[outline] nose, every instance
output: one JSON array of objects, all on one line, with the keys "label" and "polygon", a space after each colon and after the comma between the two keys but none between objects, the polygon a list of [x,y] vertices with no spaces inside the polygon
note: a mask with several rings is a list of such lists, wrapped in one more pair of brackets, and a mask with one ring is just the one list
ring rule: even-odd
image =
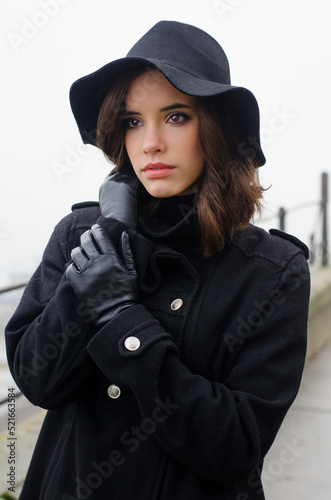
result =
[{"label": "nose", "polygon": [[165,144],[160,130],[157,126],[153,125],[152,126],[146,127],[143,139],[143,150],[144,154],[148,154],[151,155],[163,152],[165,148]]}]

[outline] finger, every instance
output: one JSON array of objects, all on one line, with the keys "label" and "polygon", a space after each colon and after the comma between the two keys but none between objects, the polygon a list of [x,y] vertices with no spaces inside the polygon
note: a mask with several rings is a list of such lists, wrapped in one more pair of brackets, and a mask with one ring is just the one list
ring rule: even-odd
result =
[{"label": "finger", "polygon": [[98,248],[99,253],[115,255],[117,256],[117,253],[114,245],[107,233],[99,224],[94,224],[91,228],[91,234],[93,238],[94,242],[94,243]]},{"label": "finger", "polygon": [[129,236],[127,232],[124,231],[121,236],[121,245],[122,253],[125,265],[127,269],[127,270],[131,276],[135,276],[137,275],[135,263],[129,240]]},{"label": "finger", "polygon": [[100,256],[100,252],[97,245],[95,245],[94,240],[92,237],[91,233],[91,229],[82,234],[80,240],[81,244],[80,245],[82,249],[85,253],[88,258],[96,258]]},{"label": "finger", "polygon": [[75,247],[71,252],[71,257],[73,264],[73,269],[76,273],[80,273],[84,271],[87,267],[88,259],[87,257],[82,250],[81,247]]},{"label": "finger", "polygon": [[77,276],[77,272],[73,263],[71,263],[67,268],[65,272],[65,274],[67,278],[70,283],[71,284],[72,284],[75,277]]}]

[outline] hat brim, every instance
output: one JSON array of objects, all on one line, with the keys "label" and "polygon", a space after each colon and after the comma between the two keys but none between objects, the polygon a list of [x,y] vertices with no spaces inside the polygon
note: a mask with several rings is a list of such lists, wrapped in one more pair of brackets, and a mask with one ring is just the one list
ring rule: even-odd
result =
[{"label": "hat brim", "polygon": [[69,95],[71,107],[83,141],[86,144],[96,145],[96,134],[98,115],[103,101],[115,82],[123,73],[146,65],[146,70],[151,67],[160,71],[176,89],[183,93],[197,97],[219,96],[226,99],[237,122],[241,131],[241,139],[242,150],[255,150],[255,162],[260,166],[264,165],[266,161],[260,143],[260,121],[258,104],[253,93],[245,88],[207,80],[196,73],[194,74],[183,66],[179,67],[168,62],[145,58],[128,56],[111,62],[94,72],[77,80],[72,84]]}]

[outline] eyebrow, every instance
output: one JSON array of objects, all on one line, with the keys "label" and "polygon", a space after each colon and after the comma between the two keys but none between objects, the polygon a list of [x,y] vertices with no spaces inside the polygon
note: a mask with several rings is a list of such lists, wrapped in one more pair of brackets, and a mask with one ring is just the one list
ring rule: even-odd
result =
[{"label": "eyebrow", "polygon": [[[182,103],[178,103],[176,102],[160,109],[161,112],[168,111],[174,109],[181,109],[186,108],[184,109],[189,109],[192,107],[190,106]],[[125,110],[124,113],[124,115],[125,117],[133,115],[141,115],[141,113],[136,111],[129,110]]]}]

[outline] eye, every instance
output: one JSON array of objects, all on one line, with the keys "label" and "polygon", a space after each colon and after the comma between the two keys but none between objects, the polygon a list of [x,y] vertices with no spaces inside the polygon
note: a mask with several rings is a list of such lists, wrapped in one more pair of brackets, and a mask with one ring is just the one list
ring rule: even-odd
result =
[{"label": "eye", "polygon": [[180,123],[189,119],[189,116],[183,113],[173,113],[171,114],[170,114],[167,120],[171,122],[169,123]]},{"label": "eye", "polygon": [[135,128],[141,125],[141,121],[139,119],[135,118],[128,118],[124,120],[124,124],[125,128]]}]

